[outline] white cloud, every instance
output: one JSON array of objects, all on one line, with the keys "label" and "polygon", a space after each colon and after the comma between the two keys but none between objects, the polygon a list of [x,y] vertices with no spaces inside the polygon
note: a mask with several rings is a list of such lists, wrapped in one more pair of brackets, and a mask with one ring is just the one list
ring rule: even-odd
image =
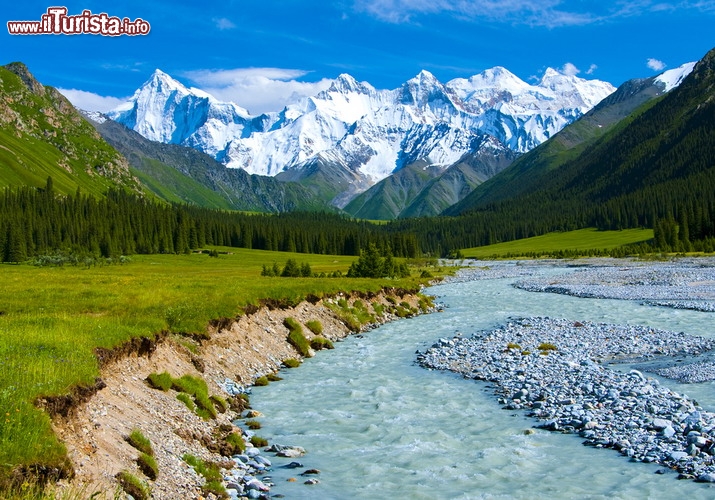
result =
[{"label": "white cloud", "polygon": [[598,67],[596,64],[591,64],[586,72],[587,75],[592,75]]},{"label": "white cloud", "polygon": [[332,80],[324,79],[314,82],[305,82],[296,80],[310,73],[304,70],[275,68],[239,68],[226,70],[199,70],[186,72],[182,75],[194,82],[198,87],[220,100],[233,102],[249,110],[251,114],[257,114],[274,111],[280,111],[285,106],[295,102],[301,98],[314,95],[330,86]]},{"label": "white cloud", "polygon": [[354,9],[360,12],[364,12],[386,22],[395,23],[411,22],[418,15],[444,13],[449,13],[462,18],[473,19],[477,18],[509,23],[551,27],[582,25],[591,23],[601,18],[588,12],[570,12],[556,8],[563,2],[560,0],[354,0]]},{"label": "white cloud", "polygon": [[98,94],[86,91],[75,89],[68,89],[58,88],[58,91],[62,93],[74,106],[80,109],[88,111],[97,111],[105,113],[111,110],[120,104],[125,102],[127,98],[120,98],[109,96],[102,96]]},{"label": "white cloud", "polygon": [[218,29],[224,31],[222,30],[227,30],[235,28],[236,26],[232,21],[226,18],[213,18],[212,20],[215,24]]},{"label": "white cloud", "polygon": [[564,64],[564,66],[559,71],[565,75],[574,76],[581,72],[580,71],[575,65],[569,62],[568,62]]},{"label": "white cloud", "polygon": [[665,63],[659,60],[653,58],[649,58],[647,61],[647,66],[651,69],[655,71],[661,71],[666,67]]}]

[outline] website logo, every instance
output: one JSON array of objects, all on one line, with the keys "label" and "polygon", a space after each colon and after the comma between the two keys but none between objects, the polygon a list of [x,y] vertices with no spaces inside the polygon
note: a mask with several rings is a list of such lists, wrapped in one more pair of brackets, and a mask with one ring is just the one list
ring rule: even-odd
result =
[{"label": "website logo", "polygon": [[119,36],[126,35],[130,36],[147,35],[150,31],[150,23],[140,18],[133,21],[126,17],[121,18],[103,13],[96,14],[84,9],[80,15],[68,15],[67,7],[49,7],[41,17],[40,21],[7,21],[9,35],[64,35],[87,34],[107,36]]}]

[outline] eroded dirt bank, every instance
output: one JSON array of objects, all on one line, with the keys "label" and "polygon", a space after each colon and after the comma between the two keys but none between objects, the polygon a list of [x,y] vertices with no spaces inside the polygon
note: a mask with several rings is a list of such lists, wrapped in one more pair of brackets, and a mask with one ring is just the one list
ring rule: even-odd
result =
[{"label": "eroded dirt bank", "polygon": [[[88,498],[95,492],[112,499],[119,488],[115,475],[125,470],[147,481],[156,499],[204,498],[201,488],[204,481],[181,457],[187,452],[205,460],[225,463],[231,459],[213,451],[219,449],[221,428],[224,436],[239,414],[231,409],[208,421],[202,419],[176,398],[176,391],[165,392],[150,387],[145,380],[152,373],[168,372],[174,377],[189,375],[204,378],[210,394],[229,399],[225,386],[227,380],[243,386],[251,385],[257,377],[276,372],[284,359],[301,357],[287,340],[288,330],[283,323],[286,318],[293,318],[303,325],[304,335],[309,341],[314,335],[304,324],[315,319],[322,324],[324,337],[336,341],[353,333],[340,317],[338,302],[342,299],[352,308],[359,300],[375,318],[376,324],[398,319],[397,310],[403,317],[406,310],[398,305],[403,302],[408,303],[413,314],[418,310],[420,299],[417,294],[396,290],[386,290],[374,296],[343,296],[311,302],[305,301],[294,307],[284,309],[265,306],[232,322],[208,328],[210,338],[195,345],[182,338],[171,336],[160,339],[153,348],[125,353],[106,364],[101,373],[103,387],[86,401],[77,405],[68,415],[54,417],[55,432],[67,446],[69,458],[75,468],[75,478],[69,483],[60,486],[83,490]],[[159,472],[155,481],[147,480],[137,466],[138,451],[127,443],[125,439],[133,429],[139,429],[152,443]],[[318,356],[330,355],[323,351]]]}]

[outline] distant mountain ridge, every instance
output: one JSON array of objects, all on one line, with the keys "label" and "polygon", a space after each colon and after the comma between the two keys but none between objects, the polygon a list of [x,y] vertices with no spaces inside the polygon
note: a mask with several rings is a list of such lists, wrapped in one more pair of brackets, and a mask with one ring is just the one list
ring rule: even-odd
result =
[{"label": "distant mountain ridge", "polygon": [[249,174],[241,169],[228,169],[206,154],[188,147],[151,141],[122,125],[96,113],[85,113],[105,140],[125,156],[144,184],[159,196],[169,201],[196,204],[203,207],[265,212],[286,212],[300,210],[317,210],[326,209],[324,204],[312,198],[305,188],[294,183],[280,182],[271,177]]},{"label": "distant mountain ridge", "polygon": [[[492,136],[501,148],[524,153],[542,142],[582,115],[615,90],[609,83],[583,79],[548,68],[538,85],[527,84],[505,69],[497,67],[467,79],[456,79],[444,84],[425,70],[394,90],[379,90],[346,74],[337,77],[328,89],[277,112],[253,116],[238,105],[220,102],[201,90],[186,87],[158,69],[129,101],[109,113],[110,117],[152,140],[189,146],[207,153],[225,165],[264,175],[277,175],[311,185],[313,190],[336,206],[344,206],[355,196],[370,186],[409,165],[419,162],[444,169],[459,162],[465,155],[476,154],[485,134]],[[326,179],[337,179],[338,185],[325,185]]]}]

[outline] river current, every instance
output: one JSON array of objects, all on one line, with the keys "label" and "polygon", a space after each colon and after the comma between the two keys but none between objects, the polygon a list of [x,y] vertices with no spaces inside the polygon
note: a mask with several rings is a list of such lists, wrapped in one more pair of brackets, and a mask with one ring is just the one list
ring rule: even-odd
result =
[{"label": "river current", "polygon": [[[525,434],[537,422],[520,411],[503,410],[488,383],[463,379],[451,373],[426,370],[415,365],[415,352],[424,350],[441,337],[464,336],[506,322],[509,317],[544,316],[622,324],[640,324],[712,337],[713,313],[645,306],[633,301],[582,298],[524,291],[511,286],[516,277],[433,286],[425,291],[446,305],[445,311],[394,322],[359,336],[353,336],[305,361],[299,369],[281,371],[282,381],[253,389],[252,406],[264,414],[258,434],[274,443],[305,447],[307,455],[298,459],[270,458],[273,462],[271,494],[293,499],[376,499],[393,498],[432,499],[436,498],[477,499],[539,498],[650,499],[715,498],[715,489],[711,485],[676,480],[676,474],[653,464],[634,463],[613,450],[582,446],[580,437],[539,430]],[[704,408],[715,411],[715,383],[683,385],[661,379],[664,384],[697,400]],[[319,484],[307,485],[299,474],[308,468],[320,469]],[[294,460],[304,465],[293,470],[282,467]],[[540,269],[544,273],[569,272],[565,269]]]}]

